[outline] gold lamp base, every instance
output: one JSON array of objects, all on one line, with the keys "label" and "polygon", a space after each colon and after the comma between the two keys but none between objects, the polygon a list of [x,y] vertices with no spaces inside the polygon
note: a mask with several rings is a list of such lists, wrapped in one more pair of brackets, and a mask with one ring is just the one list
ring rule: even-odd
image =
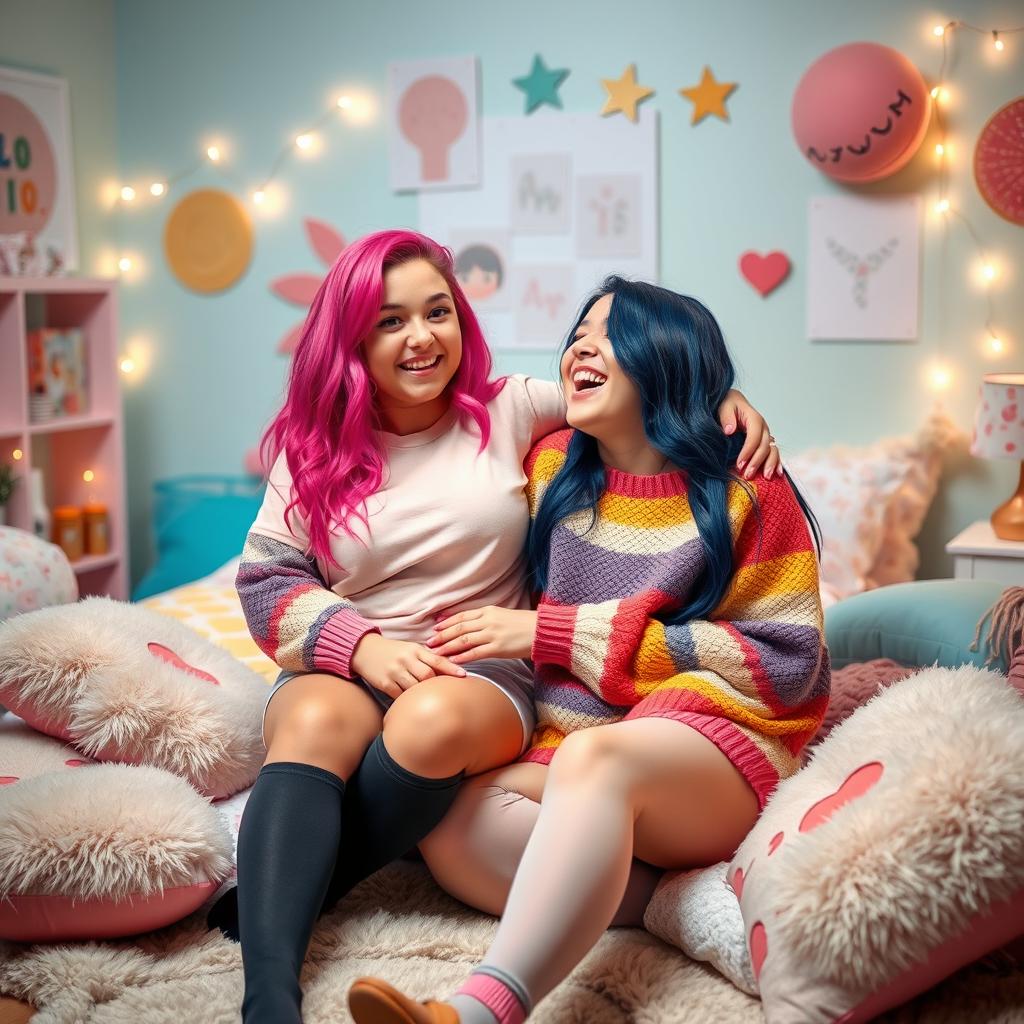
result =
[{"label": "gold lamp base", "polygon": [[1024,461],[1022,461],[1017,491],[1012,497],[994,511],[991,517],[991,522],[995,535],[1001,539],[1015,541],[1024,541]]}]

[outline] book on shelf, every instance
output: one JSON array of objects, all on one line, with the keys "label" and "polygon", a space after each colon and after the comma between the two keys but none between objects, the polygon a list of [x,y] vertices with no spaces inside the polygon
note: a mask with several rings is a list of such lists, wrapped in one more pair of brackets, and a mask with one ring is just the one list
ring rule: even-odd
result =
[{"label": "book on shelf", "polygon": [[79,329],[40,328],[28,332],[29,368],[29,409],[31,422],[43,422],[57,417],[84,415],[88,409],[87,375],[83,332]]}]

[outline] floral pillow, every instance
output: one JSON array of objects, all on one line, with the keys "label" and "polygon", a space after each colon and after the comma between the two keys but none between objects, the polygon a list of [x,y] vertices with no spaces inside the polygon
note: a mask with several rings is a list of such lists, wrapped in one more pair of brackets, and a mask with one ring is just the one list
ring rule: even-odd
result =
[{"label": "floral pillow", "polygon": [[918,552],[911,540],[918,532],[937,487],[943,449],[957,431],[945,417],[936,416],[914,437],[888,438],[864,447],[838,446],[809,450],[788,458],[786,465],[818,519],[824,539],[820,570],[823,593],[840,599],[880,585],[911,580],[918,565]]},{"label": "floral pillow", "polygon": [[44,541],[25,531],[0,525],[0,621],[44,607],[75,602],[78,597],[77,581],[68,559],[60,548]]}]

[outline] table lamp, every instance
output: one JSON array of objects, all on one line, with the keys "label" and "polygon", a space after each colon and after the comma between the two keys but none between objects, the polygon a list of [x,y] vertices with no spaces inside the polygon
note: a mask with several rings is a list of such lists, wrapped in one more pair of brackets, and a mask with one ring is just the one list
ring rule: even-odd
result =
[{"label": "table lamp", "polygon": [[1024,372],[986,373],[980,388],[971,453],[977,457],[1014,459],[1021,462],[1018,486],[1015,494],[993,512],[991,523],[996,536],[1005,540],[1024,541],[1024,460],[1024,415]]}]

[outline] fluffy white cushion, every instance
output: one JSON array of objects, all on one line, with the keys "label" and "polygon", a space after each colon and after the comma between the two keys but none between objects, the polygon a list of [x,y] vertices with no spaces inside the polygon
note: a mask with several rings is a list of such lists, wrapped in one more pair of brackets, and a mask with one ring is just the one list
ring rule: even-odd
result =
[{"label": "fluffy white cushion", "polygon": [[1024,699],[1001,675],[972,667],[926,669],[885,689],[838,726],[812,752],[810,763],[778,788],[732,862],[728,877],[740,901],[753,967],[769,1024],[810,1024],[841,1019],[847,1024],[866,1020],[924,990],[962,966],[1024,932]]},{"label": "fluffy white cushion", "polygon": [[77,604],[39,610],[0,624],[0,702],[40,731],[67,740],[92,758],[158,766],[182,776],[207,796],[222,797],[249,786],[256,777],[265,754],[259,725],[267,690],[264,680],[224,651],[173,620],[140,607],[103,598],[89,598]]},{"label": "fluffy white cushion", "polygon": [[728,863],[722,862],[707,868],[689,871],[669,872],[663,877],[645,911],[644,926],[648,932],[679,948],[691,959],[709,962],[738,988],[752,996],[758,994],[745,937],[743,920],[736,897],[726,880]]},{"label": "fluffy white cushion", "polygon": [[170,924],[198,908],[232,869],[232,840],[220,813],[182,779],[156,768],[125,765],[94,765],[60,742],[32,730],[9,715],[0,724],[0,890],[0,938],[34,942],[105,938],[137,933]]}]

